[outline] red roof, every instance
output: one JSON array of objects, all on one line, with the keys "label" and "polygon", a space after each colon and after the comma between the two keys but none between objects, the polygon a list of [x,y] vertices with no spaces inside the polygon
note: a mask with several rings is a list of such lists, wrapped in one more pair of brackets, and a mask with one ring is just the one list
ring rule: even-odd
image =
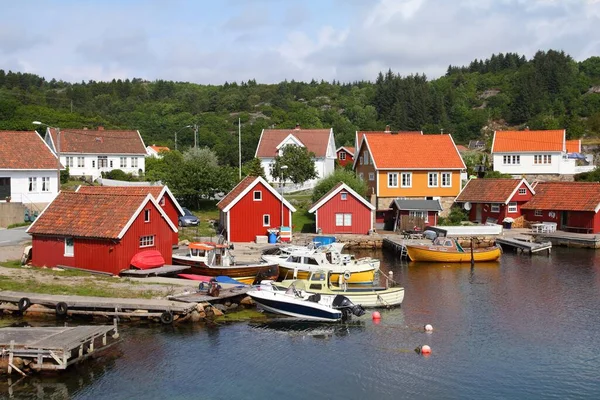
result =
[{"label": "red roof", "polygon": [[569,153],[580,153],[581,151],[581,140],[577,139],[578,140],[566,140],[566,152]]},{"label": "red roof", "polygon": [[590,211],[595,212],[600,205],[600,183],[596,182],[540,182],[535,186],[536,195],[528,202],[521,207],[527,209],[552,210],[559,211],[563,210],[568,211]]},{"label": "red roof", "polygon": [[327,153],[331,129],[265,129],[262,133],[256,152],[256,157],[275,157],[278,151],[277,146],[291,134],[305,146],[309,152],[313,152],[316,157],[325,157]]},{"label": "red roof", "polygon": [[[60,129],[60,153],[67,153],[92,154],[133,154],[146,155],[146,148],[138,131],[132,130],[108,130]],[[49,128],[53,144],[56,146],[57,142],[57,138],[55,129]]]},{"label": "red roof", "polygon": [[147,195],[136,195],[95,194],[72,192],[61,192],[30,227],[27,233],[36,234],[81,237],[119,239],[120,232],[124,229],[130,220],[146,199]]},{"label": "red roof", "polygon": [[151,148],[158,153],[158,152],[165,151],[170,151],[169,147],[162,146],[150,145],[152,146],[148,146]]},{"label": "red roof", "polygon": [[466,146],[462,145],[456,145],[457,148],[459,152],[462,152],[469,151],[469,150]]},{"label": "red roof", "polygon": [[257,177],[251,176],[247,176],[236,186],[223,198],[217,203],[217,207],[221,210],[225,208],[238,196],[248,187],[253,184]]},{"label": "red roof", "polygon": [[565,130],[547,130],[533,131],[527,130],[525,131],[496,131],[494,137],[492,149],[492,153],[505,152],[560,152],[564,151],[565,141]]},{"label": "red roof", "polygon": [[361,143],[362,143],[362,139],[365,134],[373,135],[374,134],[391,135],[392,133],[397,134],[414,134],[423,135],[422,131],[399,131],[395,132],[389,131],[357,131],[356,136],[356,141],[355,146],[360,147]]},{"label": "red roof", "polygon": [[116,195],[138,195],[145,196],[150,193],[157,201],[164,187],[165,186],[85,186],[81,185],[76,192],[80,193],[99,194]]},{"label": "red roof", "polygon": [[340,146],[336,151],[336,153],[340,151],[341,150],[343,150],[352,155],[353,155],[355,151],[355,147],[345,146]]},{"label": "red roof", "polygon": [[377,169],[466,169],[463,161],[453,142],[451,135],[391,134],[377,134],[365,133],[366,141]]},{"label": "red roof", "polygon": [[51,150],[45,143],[38,133],[34,131],[0,131],[0,169],[21,169],[25,170],[38,169],[42,169],[49,170],[57,168],[57,158]]},{"label": "red roof", "polygon": [[495,179],[473,179],[469,180],[455,201],[458,202],[487,203],[507,203],[510,199],[515,191],[522,183],[524,179],[506,179],[499,178]]}]

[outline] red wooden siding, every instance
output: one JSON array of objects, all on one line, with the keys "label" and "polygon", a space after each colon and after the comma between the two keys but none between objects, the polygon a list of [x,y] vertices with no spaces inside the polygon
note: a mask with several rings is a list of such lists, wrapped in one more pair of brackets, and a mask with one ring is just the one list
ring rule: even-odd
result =
[{"label": "red wooden siding", "polygon": [[[316,217],[317,229],[321,228],[321,232],[325,234],[346,233],[366,234],[371,228],[373,213],[370,209],[349,193],[342,190],[320,207],[315,213]],[[351,226],[336,226],[336,213],[352,214],[352,222]],[[346,200],[341,199],[342,193],[346,193]]]},{"label": "red wooden siding", "polygon": [[[491,207],[492,203],[473,203],[469,215],[469,219],[473,221],[477,220],[477,208],[481,207],[481,218],[480,222],[485,223],[488,217],[497,219],[500,224],[506,217],[517,218],[525,213],[520,209],[523,204],[532,199],[533,194],[523,182],[511,198],[509,202],[515,202],[517,206],[516,212],[508,213],[508,205],[503,204],[499,204],[499,212],[492,212]],[[526,194],[519,194],[519,189],[526,189]]]},{"label": "red wooden siding", "polygon": [[[438,212],[434,211],[427,211],[427,221],[423,221],[425,225],[429,225],[433,226],[437,225]],[[400,216],[409,216],[410,214],[410,210],[400,210],[399,213]]]},{"label": "red wooden siding", "polygon": [[[354,162],[353,155],[354,154],[349,153],[345,150],[344,149],[340,149],[337,153],[337,159],[338,163],[341,167],[345,167],[348,163],[352,164]],[[346,154],[345,155],[345,159],[344,160],[340,159],[340,154],[342,153]]]},{"label": "red wooden siding", "polygon": [[[228,211],[229,225],[229,241],[234,242],[250,242],[255,240],[258,235],[262,236],[267,235],[267,229],[281,226],[281,201],[272,193],[263,184],[259,182],[239,201]],[[283,226],[291,226],[290,215],[290,210],[284,204],[283,209]],[[270,226],[263,226],[263,215],[270,214]],[[262,191],[262,200],[258,201],[254,201],[254,191]],[[222,216],[221,221],[226,222]]]},{"label": "red wooden siding", "polygon": [[[164,198],[164,206],[161,206],[165,212],[174,226],[178,227],[179,216],[179,212],[176,207],[175,204],[168,194],[165,193],[159,202],[161,205]],[[178,232],[171,232],[172,236],[172,244],[177,246],[178,242]]]},{"label": "red wooden siding", "polygon": [[[566,219],[567,223],[563,225],[570,227],[589,228],[593,229],[591,233],[600,233],[600,213],[596,213],[589,211],[567,211],[545,210],[541,210],[541,216],[535,216],[535,210],[524,210],[525,219],[530,222],[553,222],[557,223],[557,229],[563,229],[562,217],[563,213],[567,213]],[[580,233],[588,233],[586,232],[580,231]],[[553,216],[550,216],[551,212]]]}]

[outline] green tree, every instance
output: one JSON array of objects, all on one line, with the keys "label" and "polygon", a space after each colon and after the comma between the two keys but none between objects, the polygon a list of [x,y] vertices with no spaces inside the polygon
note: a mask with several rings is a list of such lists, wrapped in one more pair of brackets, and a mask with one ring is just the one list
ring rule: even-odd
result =
[{"label": "green tree", "polygon": [[364,197],[366,194],[368,189],[365,181],[357,177],[354,172],[343,169],[336,169],[334,173],[318,181],[318,182],[313,191],[312,200],[314,202],[318,201],[324,195],[336,185],[341,182],[343,182],[360,195]]},{"label": "green tree", "polygon": [[242,172],[243,176],[259,176],[266,179],[265,173],[261,163],[260,159],[255,157],[243,165]]},{"label": "green tree", "polygon": [[[273,174],[274,177],[281,177],[285,180],[289,180],[295,184],[301,184],[309,180],[317,177],[317,173],[315,169],[315,164],[314,160],[315,154],[309,151],[304,147],[292,145],[288,145],[284,147],[282,156],[276,156],[274,161]],[[282,168],[282,166],[287,166],[287,168]]]}]

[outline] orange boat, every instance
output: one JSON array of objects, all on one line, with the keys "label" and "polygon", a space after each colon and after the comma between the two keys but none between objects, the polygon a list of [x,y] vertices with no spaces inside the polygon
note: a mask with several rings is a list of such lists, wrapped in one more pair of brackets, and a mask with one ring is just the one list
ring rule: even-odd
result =
[{"label": "orange boat", "polygon": [[423,262],[447,262],[452,263],[471,262],[472,257],[474,262],[495,261],[499,259],[502,253],[501,248],[497,246],[483,248],[465,249],[453,239],[442,237],[437,237],[431,244],[417,245],[406,244],[407,254],[412,261]]}]

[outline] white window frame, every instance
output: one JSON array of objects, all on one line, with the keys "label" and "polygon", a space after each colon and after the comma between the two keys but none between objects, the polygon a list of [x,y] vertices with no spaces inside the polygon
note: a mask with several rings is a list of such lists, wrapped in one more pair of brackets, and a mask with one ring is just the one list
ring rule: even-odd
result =
[{"label": "white window frame", "polygon": [[352,214],[350,213],[336,213],[335,216],[335,221],[336,225],[334,225],[340,227],[343,226],[352,226]]},{"label": "white window frame", "polygon": [[[428,187],[438,187],[439,185],[439,176],[438,172],[429,172],[428,175]],[[432,182],[433,178],[435,178],[435,182]]]},{"label": "white window frame", "polygon": [[363,156],[360,156],[359,159],[359,165],[363,165]]},{"label": "white window frame", "polygon": [[368,165],[369,164],[370,156],[369,158],[369,154],[370,153],[366,152],[364,154],[364,165]]},{"label": "white window frame", "polygon": [[149,209],[145,209],[144,212],[144,221],[145,223],[149,223],[150,222],[150,218],[151,210]]},{"label": "white window frame", "polygon": [[527,189],[525,188],[519,188],[518,190],[518,194],[521,195],[526,195],[527,193]]},{"label": "white window frame", "polygon": [[167,196],[163,196],[160,200],[159,204],[164,207],[166,203],[165,197]]},{"label": "white window frame", "polygon": [[361,173],[359,173],[359,178],[362,180],[364,180],[364,175],[361,171]]},{"label": "white window frame", "polygon": [[66,157],[66,161],[65,163],[67,167],[72,168],[74,164],[73,165],[74,159],[74,157],[72,156],[68,156]]},{"label": "white window frame", "polygon": [[442,172],[441,175],[441,187],[452,187],[452,173],[450,172]]},{"label": "white window frame", "polygon": [[141,236],[139,242],[139,246],[140,248],[149,247],[154,247],[155,245],[155,236],[153,235],[148,235],[144,236]]},{"label": "white window frame", "polygon": [[37,177],[29,177],[28,180],[28,191],[29,193],[33,193],[37,192]]},{"label": "white window frame", "polygon": [[42,184],[41,191],[44,192],[49,192],[50,190],[50,177],[42,177]]},{"label": "white window frame", "polygon": [[[403,172],[401,175],[401,187],[404,188],[411,188],[412,186],[412,172]],[[406,181],[407,183],[404,182]]]},{"label": "white window frame", "polygon": [[547,154],[543,156],[543,164],[551,164],[552,162],[552,156],[551,154]]},{"label": "white window frame", "polygon": [[85,166],[85,158],[83,157],[79,157],[78,155],[77,160],[77,167],[80,168],[84,168]]},{"label": "white window frame", "polygon": [[520,155],[513,155],[512,158],[512,162],[513,160],[512,164],[516,165],[520,165]]},{"label": "white window frame", "polygon": [[543,217],[543,210],[537,209],[535,209],[534,214],[534,216],[539,217]]},{"label": "white window frame", "polygon": [[368,176],[368,180],[370,181],[374,181],[375,179],[375,174],[372,172],[370,172]]},{"label": "white window frame", "polygon": [[349,193],[345,192],[342,192],[341,195],[341,200],[346,201],[347,199],[347,194]]},{"label": "white window frame", "polygon": [[387,175],[387,187],[390,188],[398,188],[399,186],[398,177],[398,173],[396,172],[388,172]]},{"label": "white window frame", "polygon": [[499,213],[500,211],[500,204],[498,203],[492,203],[490,207],[490,212],[493,213]]},{"label": "white window frame", "polygon": [[[65,237],[64,240],[64,256],[67,257],[74,257],[74,238],[72,237]],[[70,240],[70,245],[69,243]]]},{"label": "white window frame", "polygon": [[339,155],[339,159],[342,160],[346,160],[346,153],[344,151],[340,151]]},{"label": "white window frame", "polygon": [[413,211],[409,211],[409,217],[418,218],[422,218],[425,223],[427,223],[429,222],[428,217],[428,212],[426,211],[421,211],[411,210]]},{"label": "white window frame", "polygon": [[262,219],[263,223],[263,227],[269,227],[271,226],[270,219],[270,214],[263,214]]},{"label": "white window frame", "polygon": [[120,157],[120,168],[126,168],[127,166],[127,157]]},{"label": "white window frame", "polygon": [[[262,191],[258,190],[254,190],[256,191],[253,191],[253,201],[262,201]],[[257,193],[259,195],[258,198],[256,197]]]},{"label": "white window frame", "polygon": [[507,213],[517,213],[518,211],[518,209],[517,202],[509,202],[507,208]]},{"label": "white window frame", "polygon": [[131,167],[133,168],[137,168],[138,166],[138,158],[136,157],[131,157]]}]

